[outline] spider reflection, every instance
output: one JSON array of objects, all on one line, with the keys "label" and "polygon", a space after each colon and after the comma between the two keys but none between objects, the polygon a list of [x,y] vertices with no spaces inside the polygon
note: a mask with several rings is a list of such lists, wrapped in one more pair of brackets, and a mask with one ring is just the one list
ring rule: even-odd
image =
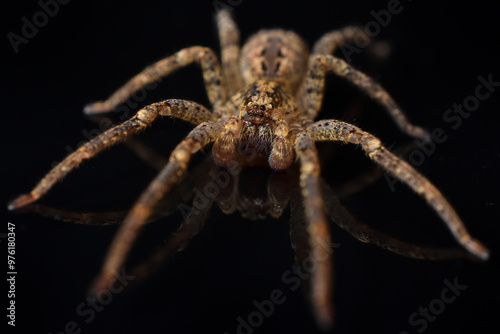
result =
[{"label": "spider reflection", "polygon": [[[168,236],[163,245],[149,257],[134,267],[130,272],[137,282],[150,276],[172,255],[184,249],[209,220],[209,213],[215,204],[226,214],[240,214],[244,217],[252,220],[263,219],[269,216],[279,218],[290,205],[290,241],[295,253],[295,262],[299,266],[314,255],[309,244],[299,186],[296,181],[298,172],[295,167],[284,171],[275,171],[259,167],[254,167],[242,169],[217,166],[209,155],[203,163],[197,166],[161,201],[148,221],[150,223],[169,216],[178,210],[182,213],[183,221],[175,232]],[[430,248],[402,241],[357,221],[342,204],[331,187],[322,181],[321,186],[326,200],[325,211],[331,220],[359,241],[373,244],[394,253],[414,259],[429,260],[442,260],[466,257],[470,255],[461,248]],[[55,208],[38,204],[33,204],[24,209],[54,219],[76,224],[105,226],[121,224],[128,211],[99,212],[88,212],[82,213]],[[373,170],[369,170],[366,174],[348,182],[355,189],[359,188],[358,183],[374,182],[377,178]],[[134,142],[130,147],[141,148],[140,142]],[[344,193],[346,188],[343,184],[340,188]]]}]

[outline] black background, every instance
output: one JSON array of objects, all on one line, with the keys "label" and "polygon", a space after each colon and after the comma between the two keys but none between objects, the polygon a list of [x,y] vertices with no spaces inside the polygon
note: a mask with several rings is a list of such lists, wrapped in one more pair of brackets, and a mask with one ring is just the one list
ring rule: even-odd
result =
[{"label": "black background", "polygon": [[[435,262],[407,259],[357,241],[334,225],[332,239],[340,245],[335,254],[337,324],[333,333],[416,333],[423,327],[410,325],[408,317],[441,296],[446,280],[456,280],[467,289],[426,327],[424,332],[488,333],[498,331],[499,292],[498,281],[498,143],[498,90],[454,130],[442,119],[445,111],[474,93],[480,76],[500,81],[497,11],[472,1],[401,1],[403,8],[376,37],[391,44],[392,54],[383,62],[373,62],[365,55],[354,55],[351,63],[374,77],[394,96],[413,122],[429,129],[442,128],[448,138],[417,168],[437,185],[456,208],[472,234],[484,242],[492,251],[490,262],[483,264],[465,260]],[[29,214],[4,213],[3,226],[10,222],[16,224],[16,332],[61,333],[68,321],[75,321],[83,333],[152,333],[237,332],[237,317],[245,318],[256,309],[251,301],[268,299],[272,289],[281,289],[287,298],[261,326],[253,329],[255,333],[277,332],[310,333],[317,331],[306,298],[280,279],[294,263],[288,235],[288,213],[278,220],[246,221],[237,214],[226,216],[214,207],[205,228],[184,251],[173,258],[154,277],[116,296],[89,324],[75,310],[85,299],[85,291],[97,273],[116,228],[76,226]],[[2,111],[2,204],[31,188],[58,161],[87,137],[81,131],[97,129],[81,112],[83,105],[104,98],[147,65],[190,45],[205,45],[218,50],[213,1],[196,2],[186,1],[70,1],[15,54],[7,38],[7,32],[21,33],[23,15],[30,19],[40,8],[35,1],[24,1],[3,12]],[[46,204],[82,211],[128,209],[155,173],[121,145],[82,165],[40,201]],[[385,9],[388,1],[243,1],[232,9],[243,40],[262,27],[280,27],[296,30],[310,45],[325,32],[353,23],[364,25],[374,19],[370,11]],[[384,179],[343,203],[362,221],[413,241],[435,246],[454,246],[454,241],[442,223],[422,200],[399,184],[393,193]],[[342,118],[342,112],[353,100],[361,103],[364,113],[353,122],[378,135],[388,146],[412,140],[399,133],[383,111],[340,80],[330,78],[322,116]],[[172,97],[207,102],[198,68],[189,67],[164,80],[141,104]],[[359,150],[346,146],[339,149],[340,155],[325,157],[323,175],[331,184],[340,183],[361,169],[370,167]],[[188,125],[164,119],[157,122],[143,139],[165,154],[191,129]],[[131,257],[137,260],[148,255],[182,219],[178,214],[147,226]]]}]

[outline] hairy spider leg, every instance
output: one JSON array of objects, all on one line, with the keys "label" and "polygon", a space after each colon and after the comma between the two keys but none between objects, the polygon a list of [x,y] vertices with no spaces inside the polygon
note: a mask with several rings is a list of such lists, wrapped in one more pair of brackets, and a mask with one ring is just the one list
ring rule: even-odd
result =
[{"label": "hairy spider leg", "polygon": [[216,139],[223,129],[221,124],[214,122],[204,122],[193,129],[184,140],[180,142],[172,152],[168,163],[149,185],[136,202],[125,219],[113,241],[105,259],[103,267],[92,288],[93,292],[97,292],[107,288],[114,278],[115,274],[123,263],[128,252],[139,231],[142,227],[156,205],[162,198],[166,194],[185,172],[192,155]]},{"label": "hairy spider leg", "polygon": [[11,202],[8,206],[9,210],[16,209],[38,200],[42,196],[58,181],[64,177],[72,170],[78,166],[83,160],[91,158],[103,150],[120,142],[130,136],[138,133],[151,124],[158,115],[175,117],[190,122],[210,121],[217,118],[214,113],[194,102],[175,99],[154,103],[139,110],[133,117],[114,127],[109,129],[91,140],[69,155],[43,177],[30,193],[21,195]]},{"label": "hairy spider leg", "polygon": [[316,148],[313,140],[311,136],[308,132],[304,131],[296,135],[295,142],[295,147],[300,165],[300,176],[299,181],[305,214],[307,230],[309,237],[309,245],[315,261],[317,265],[316,270],[311,273],[311,300],[315,311],[318,324],[323,328],[330,328],[333,322],[334,311],[331,299],[332,274],[330,256],[330,231],[325,214],[323,198],[321,193],[320,184],[320,166]]},{"label": "hairy spider leg", "polygon": [[232,96],[243,88],[243,82],[239,68],[240,47],[239,43],[240,39],[240,34],[236,24],[227,10],[222,10],[217,13],[217,22],[221,51],[221,58],[222,72],[224,76],[227,95]]},{"label": "hairy spider leg", "polygon": [[315,141],[340,141],[360,145],[370,158],[372,160],[405,184],[425,199],[430,206],[435,210],[449,228],[455,238],[464,248],[477,257],[483,260],[487,260],[489,256],[489,251],[477,240],[472,238],[467,231],[463,223],[453,208],[442,194],[432,183],[419,173],[405,161],[399,158],[386,149],[378,138],[367,132],[363,131],[357,127],[348,123],[335,120],[322,120],[310,125],[307,130]]},{"label": "hairy spider leg", "polygon": [[128,82],[116,91],[105,101],[98,101],[88,105],[84,109],[85,114],[95,114],[109,112],[125,101],[135,92],[147,85],[153,83],[179,69],[195,62],[201,66],[208,98],[214,109],[218,109],[226,100],[226,94],[221,72],[220,64],[214,52],[209,48],[197,46],[186,48],[147,67],[141,72],[128,81]]},{"label": "hairy spider leg", "polygon": [[299,97],[299,103],[303,108],[309,119],[314,119],[321,108],[324,93],[325,77],[329,71],[349,81],[365,93],[372,99],[384,107],[400,129],[406,134],[412,137],[424,140],[430,140],[430,135],[423,129],[410,123],[403,112],[386,90],[372,79],[363,73],[355,69],[343,60],[331,55],[313,55],[310,60],[304,84],[303,95]]}]

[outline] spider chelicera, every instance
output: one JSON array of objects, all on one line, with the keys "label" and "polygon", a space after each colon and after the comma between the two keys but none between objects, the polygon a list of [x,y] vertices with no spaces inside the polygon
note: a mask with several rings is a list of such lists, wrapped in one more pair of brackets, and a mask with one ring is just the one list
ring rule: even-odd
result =
[{"label": "spider chelicera", "polygon": [[[182,177],[193,154],[213,142],[212,154],[216,162],[224,166],[236,162],[241,166],[263,166],[272,170],[285,170],[297,160],[299,167],[299,180],[310,249],[320,249],[330,242],[330,233],[324,209],[328,204],[323,199],[318,155],[315,145],[316,141],[338,141],[359,145],[374,162],[422,196],[442,219],[458,242],[470,253],[484,261],[489,257],[488,251],[481,243],[470,236],[458,215],[438,189],[406,162],[387,150],[375,136],[351,124],[333,119],[315,121],[322,104],[326,75],[330,73],[341,77],[357,87],[384,108],[403,132],[412,137],[424,140],[430,138],[424,130],[411,124],[389,94],[377,83],[332,54],[341,44],[366,37],[361,29],[350,27],[328,33],[317,41],[310,54],[302,39],[293,32],[278,29],[258,31],[240,50],[238,30],[229,13],[224,10],[216,14],[221,48],[221,67],[215,53],[209,48],[198,46],[189,47],[155,63],[134,77],[106,100],[88,105],[84,110],[87,115],[109,112],[125,101],[137,90],[189,64],[198,63],[201,67],[211,109],[192,101],[170,99],[151,104],[141,109],[131,118],[94,138],[69,155],[49,172],[29,193],[21,195],[9,204],[10,210],[22,207],[39,199],[59,180],[85,160],[143,130],[151,124],[158,115],[176,117],[196,126],[173,150],[168,161],[130,210],[112,244],[95,286],[97,290],[108,286],[124,261],[133,241],[157,204]],[[329,256],[318,261],[316,271],[311,274],[311,299],[318,321],[323,324],[331,323],[333,314],[330,297],[331,270]]]}]

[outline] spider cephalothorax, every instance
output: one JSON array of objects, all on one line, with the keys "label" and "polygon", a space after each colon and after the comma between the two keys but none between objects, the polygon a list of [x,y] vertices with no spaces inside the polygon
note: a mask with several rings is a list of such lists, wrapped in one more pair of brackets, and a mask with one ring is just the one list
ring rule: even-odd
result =
[{"label": "spider cephalothorax", "polygon": [[[69,155],[49,172],[29,193],[20,196],[9,204],[9,209],[16,209],[39,199],[59,180],[86,159],[144,129],[160,115],[179,118],[196,126],[173,150],[167,163],[139,198],[125,219],[111,247],[95,287],[98,291],[111,284],[139,230],[150,216],[155,206],[172,188],[186,171],[192,155],[213,142],[213,156],[218,164],[227,165],[235,162],[243,166],[262,165],[275,170],[286,170],[296,159],[309,244],[313,255],[329,244],[330,234],[324,210],[331,206],[323,200],[318,153],[315,147],[315,141],[339,141],[360,146],[371,160],[423,197],[443,220],[459,243],[474,256],[486,260],[490,253],[481,243],[470,236],[459,216],[438,189],[410,165],[386,149],[378,138],[354,125],[336,120],[315,120],[321,108],[326,75],[330,73],[339,76],[357,87],[385,109],[403,132],[410,136],[424,140],[430,137],[421,127],[412,125],[390,95],[377,83],[342,60],[331,55],[341,43],[367,39],[362,30],[351,27],[325,34],[314,46],[310,55],[302,40],[293,32],[281,30],[263,30],[252,36],[240,51],[239,33],[228,11],[220,11],[217,15],[221,48],[222,67],[212,49],[198,46],[189,47],[150,66],[134,77],[105,101],[93,103],[85,108],[86,114],[97,114],[110,111],[125,101],[137,90],[191,63],[198,63],[202,70],[211,110],[193,101],[170,99],[143,107],[133,117],[99,135]],[[317,258],[316,269],[311,276],[311,299],[319,324],[330,325],[334,310],[331,304],[331,274],[329,256]],[[280,205],[276,215],[283,210]],[[270,211],[266,206],[262,212]]]},{"label": "spider cephalothorax", "polygon": [[[213,152],[216,161],[224,166],[232,161],[237,154],[243,155],[242,159],[237,159],[245,165],[245,156],[251,155],[252,159],[268,158],[270,167],[278,170],[287,168],[293,160],[294,155],[293,146],[288,137],[288,126],[285,119],[291,115],[296,115],[298,109],[293,99],[276,81],[258,80],[236,94],[226,105],[233,115],[227,124],[225,133],[217,139],[214,145]],[[256,153],[260,157],[255,157]]]}]

